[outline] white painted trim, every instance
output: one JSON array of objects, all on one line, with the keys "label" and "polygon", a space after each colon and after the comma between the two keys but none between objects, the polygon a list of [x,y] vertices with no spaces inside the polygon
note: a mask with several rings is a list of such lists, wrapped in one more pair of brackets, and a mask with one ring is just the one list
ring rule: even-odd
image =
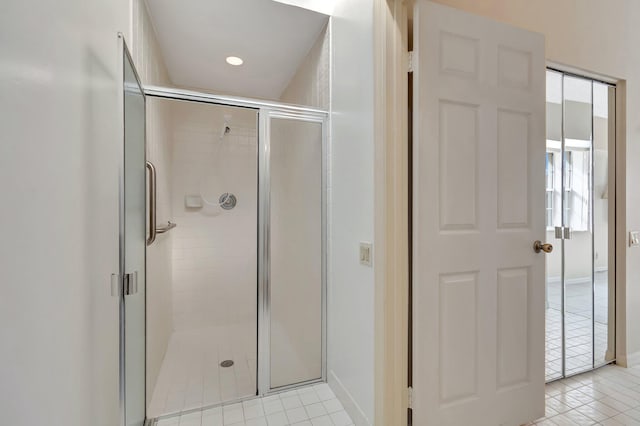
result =
[{"label": "white painted trim", "polygon": [[619,79],[606,75],[592,72],[581,68],[558,62],[547,60],[547,67],[559,70],[570,74],[574,74],[586,77],[591,79],[598,80],[605,83],[616,85]]},{"label": "white painted trim", "polygon": [[377,425],[400,426],[407,424],[408,389],[409,268],[409,164],[408,141],[408,2],[404,0],[374,0],[374,96],[375,100],[374,159],[374,247],[375,302],[374,383],[374,412],[372,421]]},{"label": "white painted trim", "polygon": [[624,355],[618,356],[616,360],[616,364],[622,367],[629,368],[633,367],[640,366],[640,351],[639,351],[629,355]]},{"label": "white painted trim", "polygon": [[333,371],[329,371],[328,383],[339,401],[341,402],[345,410],[351,418],[356,426],[372,426],[372,424],[366,416],[364,412],[347,389]]},{"label": "white painted trim", "polygon": [[[627,193],[627,166],[626,161],[627,143],[626,96],[627,90],[626,81],[619,80],[616,84],[615,114],[616,120],[614,147],[615,166],[608,168],[615,173],[615,179],[610,179],[610,182],[615,182],[614,191],[609,191],[615,193],[615,230],[614,235],[610,232],[609,237],[614,239],[615,250],[610,250],[609,254],[615,263],[615,281],[616,287],[615,298],[616,302],[615,321],[616,327],[615,352],[618,359],[627,353],[627,301],[626,292],[627,284],[626,280],[627,274]],[[612,215],[611,207],[608,214]]]}]

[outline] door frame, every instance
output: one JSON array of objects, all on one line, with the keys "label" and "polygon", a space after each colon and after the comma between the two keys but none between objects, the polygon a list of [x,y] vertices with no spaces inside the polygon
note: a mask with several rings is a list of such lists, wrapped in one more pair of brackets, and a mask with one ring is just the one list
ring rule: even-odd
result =
[{"label": "door frame", "polygon": [[[558,72],[566,75],[595,81],[615,87],[615,122],[612,135],[615,139],[613,143],[609,143],[609,149],[615,151],[609,158],[609,178],[614,181],[614,202],[609,204],[609,217],[613,218],[613,224],[609,223],[609,235],[610,247],[614,247],[613,251],[609,253],[609,265],[613,267],[615,302],[615,351],[613,363],[626,368],[629,364],[626,347],[627,338],[626,333],[626,255],[627,245],[626,216],[626,81],[621,79],[550,60],[546,61],[547,70]],[[612,165],[614,173],[610,171]],[[613,275],[609,273],[610,280]]]},{"label": "door frame", "polygon": [[615,260],[616,312],[615,316],[616,320],[616,364],[627,368],[632,361],[628,359],[627,348],[626,323],[626,253],[628,248],[626,210],[626,95],[627,91],[626,80],[590,71],[577,67],[553,61],[547,59],[547,67],[566,73],[589,78],[616,85],[616,101],[615,105],[616,113],[615,136],[615,181],[616,185],[615,196],[615,231],[608,236],[615,239]]},{"label": "door frame", "polygon": [[377,425],[407,425],[410,417],[410,335],[411,331],[410,312],[410,201],[409,100],[409,16],[412,0],[374,0],[374,171],[374,260],[375,308],[374,337],[374,420]]}]

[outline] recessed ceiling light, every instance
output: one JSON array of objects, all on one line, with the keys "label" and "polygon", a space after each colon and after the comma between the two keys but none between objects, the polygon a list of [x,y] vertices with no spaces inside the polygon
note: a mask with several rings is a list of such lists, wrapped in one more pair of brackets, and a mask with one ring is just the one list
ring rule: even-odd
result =
[{"label": "recessed ceiling light", "polygon": [[240,58],[235,56],[230,56],[226,58],[226,62],[231,65],[235,66],[239,66],[243,64],[244,61]]}]

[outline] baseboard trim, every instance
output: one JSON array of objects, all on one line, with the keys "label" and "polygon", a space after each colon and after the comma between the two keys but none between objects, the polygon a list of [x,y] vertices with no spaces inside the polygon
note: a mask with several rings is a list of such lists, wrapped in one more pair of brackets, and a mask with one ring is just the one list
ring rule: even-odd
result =
[{"label": "baseboard trim", "polygon": [[366,416],[363,411],[352,396],[333,371],[329,371],[328,384],[332,389],[337,398],[342,404],[345,410],[354,422],[356,426],[372,426],[372,424]]},{"label": "baseboard trim", "polygon": [[617,357],[617,364],[623,367],[627,367],[627,368],[636,366],[640,365],[640,351],[625,356],[621,356]]}]

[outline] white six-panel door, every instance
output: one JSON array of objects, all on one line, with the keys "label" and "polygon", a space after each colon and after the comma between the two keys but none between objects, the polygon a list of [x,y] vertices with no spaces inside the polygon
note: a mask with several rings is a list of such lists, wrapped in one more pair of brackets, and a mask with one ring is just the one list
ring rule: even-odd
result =
[{"label": "white six-panel door", "polygon": [[414,426],[516,426],[544,416],[544,336],[545,254],[533,252],[534,240],[544,239],[545,79],[544,40],[543,36],[424,0],[417,0],[414,17],[414,115],[413,310],[413,343]]}]

